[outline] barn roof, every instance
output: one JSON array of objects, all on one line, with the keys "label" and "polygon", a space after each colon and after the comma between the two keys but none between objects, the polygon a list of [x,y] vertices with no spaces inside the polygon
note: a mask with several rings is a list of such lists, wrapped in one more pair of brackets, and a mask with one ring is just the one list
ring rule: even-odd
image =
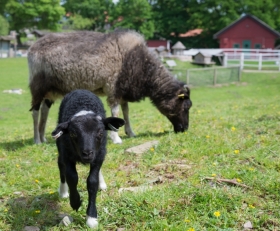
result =
[{"label": "barn roof", "polygon": [[242,21],[247,18],[250,18],[258,23],[262,26],[264,27],[272,33],[279,37],[280,37],[280,33],[275,30],[268,25],[264,22],[262,21],[258,18],[252,15],[248,14],[246,15],[241,17],[237,20],[232,23],[215,34],[213,36],[214,39],[217,39],[219,35],[220,36],[223,33],[231,28]]},{"label": "barn roof", "polygon": [[186,51],[184,51],[184,55],[190,56],[194,56],[198,54],[199,53],[200,53],[204,56],[211,55],[217,56],[221,56],[223,54],[223,50],[221,49],[190,49]]}]

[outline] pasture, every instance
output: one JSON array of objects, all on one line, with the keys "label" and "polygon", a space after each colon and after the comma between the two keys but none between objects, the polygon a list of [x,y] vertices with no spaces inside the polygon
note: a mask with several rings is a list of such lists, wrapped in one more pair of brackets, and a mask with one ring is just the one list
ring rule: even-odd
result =
[{"label": "pasture", "polygon": [[[193,88],[191,94],[193,105],[190,111],[190,127],[186,133],[174,134],[171,123],[152,106],[148,99],[130,105],[131,125],[137,137],[129,139],[120,128],[120,135],[124,144],[114,144],[108,138],[107,154],[102,170],[108,188],[106,192],[98,192],[97,205],[99,217],[99,230],[141,230],[230,231],[245,230],[244,225],[255,230],[280,230],[280,102],[280,73],[242,73],[242,80],[240,84],[220,87],[205,87]],[[24,57],[12,59],[0,59],[0,173],[0,231],[21,230],[26,226],[36,226],[43,230],[89,230],[85,225],[85,213],[87,202],[86,178],[88,173],[88,166],[78,165],[79,181],[78,188],[84,202],[78,212],[72,211],[68,199],[59,199],[58,194],[59,176],[57,164],[57,152],[55,142],[50,136],[56,125],[59,101],[51,108],[46,131],[48,143],[37,145],[33,145],[33,134],[32,117],[29,111],[31,98],[28,88],[28,74],[27,61]],[[159,144],[141,155],[125,153],[125,149],[153,140],[158,140]],[[68,214],[75,220],[67,227],[59,226],[62,214]],[[18,88],[25,90],[22,95],[3,93],[3,90]],[[144,190],[137,192],[125,191],[120,193],[118,189],[143,186]],[[102,98],[109,117],[110,112],[106,104],[105,98]]]}]

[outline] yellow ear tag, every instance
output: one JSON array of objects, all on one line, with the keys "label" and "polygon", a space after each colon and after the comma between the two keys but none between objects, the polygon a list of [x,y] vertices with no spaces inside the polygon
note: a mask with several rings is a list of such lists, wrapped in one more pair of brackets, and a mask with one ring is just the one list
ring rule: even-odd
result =
[{"label": "yellow ear tag", "polygon": [[179,96],[178,94],[178,98],[180,98],[184,99],[184,94],[180,94]]}]

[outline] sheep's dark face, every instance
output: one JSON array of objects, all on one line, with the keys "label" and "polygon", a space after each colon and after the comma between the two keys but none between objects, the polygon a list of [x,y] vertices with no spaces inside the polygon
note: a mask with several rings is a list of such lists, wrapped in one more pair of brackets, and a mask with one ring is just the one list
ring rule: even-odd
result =
[{"label": "sheep's dark face", "polygon": [[69,136],[80,158],[83,163],[89,163],[93,162],[102,145],[107,133],[106,133],[104,125],[102,121],[101,117],[92,115],[86,115],[84,116],[79,116],[72,118],[69,124],[68,129]]},{"label": "sheep's dark face", "polygon": [[172,124],[176,133],[179,132],[183,132],[188,129],[189,125],[189,111],[192,105],[192,102],[190,98],[190,89],[185,86],[184,86],[175,97],[172,98],[167,104],[167,111],[163,114],[165,114]]}]

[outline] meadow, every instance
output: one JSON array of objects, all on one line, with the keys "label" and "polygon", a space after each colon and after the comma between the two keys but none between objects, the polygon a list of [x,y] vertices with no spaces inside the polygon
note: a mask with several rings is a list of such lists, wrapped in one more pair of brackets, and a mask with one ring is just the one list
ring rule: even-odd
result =
[{"label": "meadow", "polygon": [[[193,106],[190,111],[190,126],[187,132],[175,134],[170,122],[154,108],[148,99],[130,105],[131,125],[137,137],[129,139],[121,128],[120,134],[124,144],[114,144],[108,138],[107,155],[103,167],[103,174],[109,189],[98,193],[97,206],[99,217],[99,230],[120,230],[213,231],[241,231],[248,227],[252,230],[268,231],[280,231],[280,77],[280,73],[251,73],[243,72],[241,83],[215,87],[194,87],[191,91]],[[43,230],[60,231],[88,230],[85,224],[85,219],[87,200],[86,179],[88,172],[88,166],[78,165],[79,181],[78,188],[84,203],[78,212],[72,211],[68,199],[60,199],[58,195],[59,176],[57,164],[57,148],[50,135],[56,125],[59,101],[51,108],[47,126],[47,144],[33,145],[33,129],[31,112],[29,112],[31,99],[28,87],[28,70],[26,57],[25,58],[0,59],[0,193],[0,231],[14,230],[20,231],[26,226],[35,226]],[[159,141],[158,145],[141,155],[126,153],[125,149],[153,140]],[[75,220],[67,228],[58,224],[63,214],[68,214]],[[146,186],[146,190],[135,192],[125,191],[119,193],[119,188],[138,187]],[[3,93],[3,90],[19,88],[24,90],[22,95]],[[106,99],[102,98],[109,117],[110,112],[106,104]]]}]

